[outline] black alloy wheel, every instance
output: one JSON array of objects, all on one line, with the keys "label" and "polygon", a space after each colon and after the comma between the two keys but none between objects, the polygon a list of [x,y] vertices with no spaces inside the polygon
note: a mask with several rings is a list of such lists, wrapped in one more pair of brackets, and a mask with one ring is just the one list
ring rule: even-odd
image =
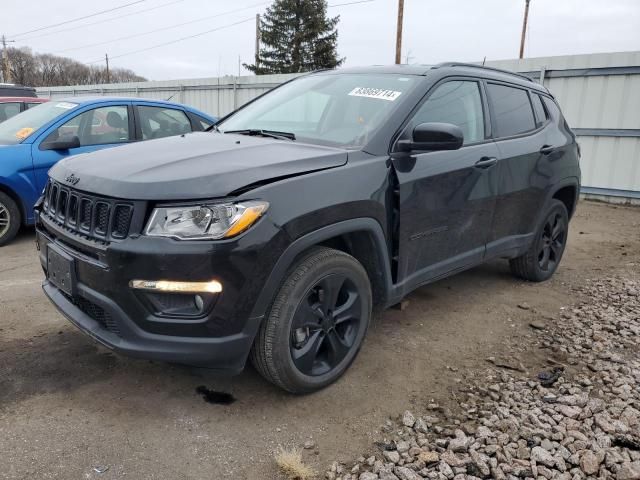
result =
[{"label": "black alloy wheel", "polygon": [[260,374],[276,385],[292,393],[300,394],[313,392],[327,386],[338,379],[349,367],[361,348],[371,318],[372,304],[371,286],[366,270],[355,258],[344,252],[324,247],[315,247],[304,255],[292,266],[277,293],[268,314],[261,324],[250,355],[251,361]]},{"label": "black alloy wheel", "polygon": [[300,303],[293,317],[290,340],[290,350],[293,363],[303,374],[313,376],[325,374],[340,364],[354,345],[362,316],[362,304],[359,293],[354,283],[343,274],[330,274],[319,281],[310,289]]}]

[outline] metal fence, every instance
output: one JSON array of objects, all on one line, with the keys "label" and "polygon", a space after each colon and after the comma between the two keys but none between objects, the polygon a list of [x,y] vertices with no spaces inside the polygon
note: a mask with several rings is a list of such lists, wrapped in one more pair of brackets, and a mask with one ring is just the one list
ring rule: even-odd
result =
[{"label": "metal fence", "polygon": [[[582,148],[583,193],[612,199],[640,201],[640,52],[612,53],[536,58],[487,62],[487,65],[525,73],[538,81],[542,81],[557,98],[569,123],[577,134]],[[211,114],[222,116],[277,85],[296,76],[294,75],[271,75],[267,76],[226,77],[70,87],[38,88],[38,95],[46,97],[59,98],[65,96],[94,95],[111,95],[166,99],[188,104]]]}]

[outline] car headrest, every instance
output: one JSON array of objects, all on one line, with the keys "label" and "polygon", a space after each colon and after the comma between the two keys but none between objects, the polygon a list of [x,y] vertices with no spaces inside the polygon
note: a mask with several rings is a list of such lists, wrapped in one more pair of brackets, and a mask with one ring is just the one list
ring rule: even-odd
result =
[{"label": "car headrest", "polygon": [[125,127],[123,117],[122,119],[121,115],[114,111],[110,111],[107,115],[106,120],[108,125],[113,128],[118,129],[123,128]]}]

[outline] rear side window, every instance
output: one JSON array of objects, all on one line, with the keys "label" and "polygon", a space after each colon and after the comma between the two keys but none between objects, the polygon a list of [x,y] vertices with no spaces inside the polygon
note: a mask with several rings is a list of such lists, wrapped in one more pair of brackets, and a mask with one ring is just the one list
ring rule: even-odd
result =
[{"label": "rear side window", "polygon": [[490,102],[493,108],[494,119],[494,123],[498,137],[507,137],[527,132],[536,129],[536,123],[528,92],[522,89],[496,84],[487,84]]},{"label": "rear side window", "polygon": [[540,126],[544,124],[548,119],[548,115],[543,105],[542,100],[538,94],[532,94],[532,99],[534,110],[536,115],[537,125]]},{"label": "rear side window", "polygon": [[192,131],[191,123],[186,114],[182,111],[170,108],[145,106],[140,105],[138,108],[143,140],[161,138],[188,133]]}]

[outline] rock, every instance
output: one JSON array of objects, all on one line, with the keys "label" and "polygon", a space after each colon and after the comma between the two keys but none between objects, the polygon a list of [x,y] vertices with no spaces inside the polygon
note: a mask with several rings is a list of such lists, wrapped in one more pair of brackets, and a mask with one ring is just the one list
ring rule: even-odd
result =
[{"label": "rock", "polygon": [[394,471],[395,475],[401,480],[422,480],[422,477],[412,470],[406,467],[396,467]]},{"label": "rock", "polygon": [[369,472],[364,472],[360,474],[359,479],[360,480],[378,480],[379,478],[380,477],[376,474]]},{"label": "rock", "polygon": [[305,440],[304,446],[303,444],[304,449],[311,449],[315,448],[316,444],[313,440],[307,440],[306,442]]},{"label": "rock", "polygon": [[409,443],[406,441],[400,441],[396,442],[396,450],[401,454],[409,451],[410,447]]},{"label": "rock", "polygon": [[434,463],[438,462],[440,459],[440,457],[438,453],[434,451],[423,451],[417,456],[417,460],[423,462],[428,465]]},{"label": "rock", "polygon": [[616,474],[616,480],[640,480],[640,461],[633,462],[627,462],[622,464],[618,470]]},{"label": "rock", "polygon": [[419,417],[415,422],[413,428],[418,432],[424,433],[428,433],[429,429],[428,425],[427,424],[422,417]]},{"label": "rock", "polygon": [[384,451],[383,453],[383,457],[388,461],[392,463],[397,464],[400,460],[400,454],[396,451]]},{"label": "rock", "polygon": [[525,302],[521,302],[523,303],[518,304],[518,308],[522,309],[523,310],[530,310],[531,308],[529,304]]},{"label": "rock", "polygon": [[587,475],[594,475],[598,473],[601,461],[591,450],[587,450],[581,457],[579,462],[581,470]]},{"label": "rock", "polygon": [[456,437],[450,440],[448,445],[448,449],[454,452],[466,452],[470,443],[470,440],[465,434],[462,430],[455,430]]},{"label": "rock", "polygon": [[556,461],[552,455],[548,451],[541,447],[537,446],[531,450],[531,456],[530,454],[531,461],[542,464],[548,467],[553,467],[556,463]]},{"label": "rock", "polygon": [[413,414],[409,411],[405,411],[403,414],[402,418],[402,422],[404,426],[411,428],[413,428],[415,424],[416,420]]},{"label": "rock", "polygon": [[545,323],[541,321],[531,321],[529,324],[529,326],[535,330],[544,330],[546,327],[546,323]]},{"label": "rock", "polygon": [[441,474],[448,479],[452,479],[454,477],[454,473],[450,466],[446,463],[441,461],[438,466],[438,469]]},{"label": "rock", "polygon": [[566,405],[558,405],[556,408],[558,412],[567,417],[572,419],[576,418],[580,415],[581,411],[582,410],[580,408]]}]

